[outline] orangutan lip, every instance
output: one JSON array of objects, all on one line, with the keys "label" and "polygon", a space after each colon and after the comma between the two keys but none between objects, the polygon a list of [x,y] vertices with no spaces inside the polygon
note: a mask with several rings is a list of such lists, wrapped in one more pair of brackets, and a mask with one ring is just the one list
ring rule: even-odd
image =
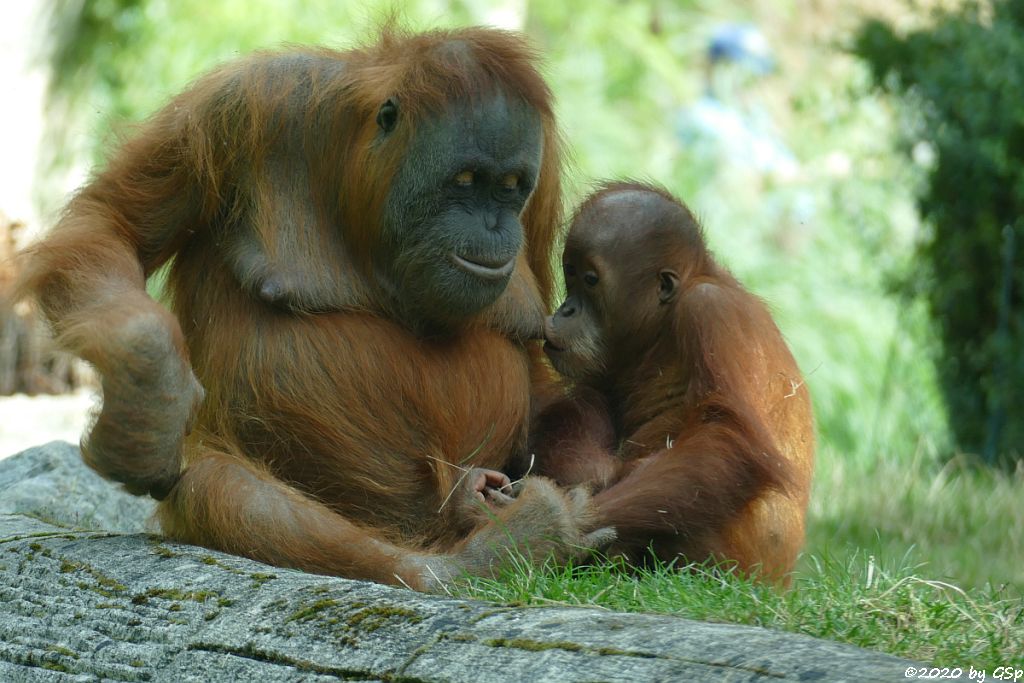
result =
[{"label": "orangutan lip", "polygon": [[548,339],[546,339],[543,348],[545,352],[552,352],[559,353],[564,351],[564,349],[556,345]]},{"label": "orangutan lip", "polygon": [[514,257],[505,262],[482,262],[468,259],[456,253],[452,253],[452,259],[455,265],[461,269],[477,277],[484,279],[503,279],[509,276],[513,270],[515,263]]}]

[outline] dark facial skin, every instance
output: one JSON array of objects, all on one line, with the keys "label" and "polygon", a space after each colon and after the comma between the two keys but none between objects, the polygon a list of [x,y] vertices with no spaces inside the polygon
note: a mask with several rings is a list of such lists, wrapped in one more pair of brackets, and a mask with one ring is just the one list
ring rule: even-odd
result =
[{"label": "dark facial skin", "polygon": [[558,309],[545,322],[545,340],[544,350],[556,370],[563,375],[575,379],[582,379],[600,375],[605,368],[607,336],[603,323],[603,311],[597,294],[591,291],[597,284],[586,285],[583,281],[594,282],[595,272],[588,268],[580,278],[576,263],[568,262],[563,264],[563,273],[566,281],[567,297]]},{"label": "dark facial skin", "polygon": [[583,207],[572,224],[563,255],[563,267],[567,296],[561,306],[547,319],[545,327],[545,350],[553,365],[561,373],[576,380],[599,380],[610,372],[609,359],[628,360],[630,355],[639,353],[664,331],[664,320],[679,292],[680,276],[672,264],[680,241],[679,232],[665,229],[680,220],[678,207],[656,193],[636,190],[618,190],[603,194]]},{"label": "dark facial skin", "polygon": [[[519,217],[536,182],[541,162],[542,128],[538,115],[523,103],[497,93],[474,102],[454,104],[438,116],[418,123],[414,138],[397,173],[387,199],[377,267],[405,319],[421,327],[443,327],[452,322],[463,320],[497,300],[508,284],[524,237]],[[394,109],[383,108],[377,122],[384,136],[402,126],[401,103],[391,103]]]}]

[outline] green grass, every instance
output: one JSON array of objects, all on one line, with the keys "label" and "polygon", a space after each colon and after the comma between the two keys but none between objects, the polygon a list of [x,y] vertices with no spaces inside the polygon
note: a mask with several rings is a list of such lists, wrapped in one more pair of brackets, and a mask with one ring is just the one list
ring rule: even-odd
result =
[{"label": "green grass", "polygon": [[670,614],[698,620],[747,624],[807,634],[938,665],[986,668],[1010,664],[1024,666],[1024,545],[1024,470],[1012,475],[974,467],[961,458],[940,468],[920,451],[909,460],[844,459],[826,447],[820,455],[808,517],[808,541],[790,588],[785,591],[753,582],[716,567],[693,566],[681,571],[663,566],[631,573],[612,562],[586,567],[531,567],[522,561],[496,580],[472,579],[456,587],[455,595],[515,604],[596,606],[612,610]]},{"label": "green grass", "polygon": [[783,591],[745,579],[716,567],[692,566],[680,571],[664,566],[632,573],[613,563],[582,567],[529,567],[524,563],[497,579],[470,579],[455,588],[454,595],[510,604],[590,606],[619,611],[668,614],[703,621],[745,624],[795,632],[893,654],[917,661],[951,666],[968,664],[990,669],[1000,665],[1024,666],[1024,602],[1008,588],[966,592],[949,583],[930,579],[905,556],[888,563],[855,551],[843,559],[826,554],[806,557],[789,590]]},{"label": "green grass", "polygon": [[[843,558],[859,552],[886,558],[900,557],[907,553],[923,565],[917,570],[921,576],[947,581],[971,591],[1005,586],[1019,597],[1024,595],[1024,469],[1014,475],[973,466],[965,458],[955,459],[940,467],[922,455],[906,459],[847,460],[826,449],[819,457],[809,513],[807,553],[813,555],[826,552]],[[806,559],[799,568],[810,569]]]},{"label": "green grass", "polygon": [[697,566],[680,571],[665,566],[629,573],[614,562],[585,567],[531,567],[522,561],[496,580],[472,579],[456,587],[456,595],[513,604],[595,606],[613,610],[670,614],[698,620],[747,624],[807,634],[938,665],[988,667],[1024,664],[1024,533],[1024,470],[1014,475],[973,468],[961,458],[940,469],[920,454],[908,460],[843,459],[826,448],[819,458],[808,519],[808,542],[789,589],[784,591],[739,577],[717,567]]}]

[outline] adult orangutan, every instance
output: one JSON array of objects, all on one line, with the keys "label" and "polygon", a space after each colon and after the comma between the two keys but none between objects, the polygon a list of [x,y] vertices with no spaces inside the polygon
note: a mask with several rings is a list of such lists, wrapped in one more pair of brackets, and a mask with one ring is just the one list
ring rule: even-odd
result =
[{"label": "adult orangutan", "polygon": [[746,291],[709,253],[699,224],[686,207],[660,188],[628,182],[608,184],[582,203],[569,230],[563,260],[567,299],[548,320],[546,351],[557,369],[577,381],[569,397],[548,407],[540,417],[533,437],[538,457],[534,471],[566,485],[588,484],[600,492],[595,495],[599,524],[616,528],[618,537],[610,550],[642,563],[650,547],[661,560],[732,560],[743,570],[784,582],[802,545],[814,453],[813,421],[809,396],[797,366],[764,303]]},{"label": "adult orangutan", "polygon": [[[170,537],[305,570],[429,589],[462,572],[485,574],[518,543],[538,554],[590,543],[591,503],[583,492],[565,493],[543,479],[527,479],[518,499],[496,510],[496,520],[466,512],[503,477],[495,472],[526,445],[532,378],[543,375],[525,342],[540,337],[551,285],[552,234],[560,220],[559,147],[550,94],[521,38],[498,30],[468,29],[407,35],[388,29],[374,46],[343,52],[311,48],[253,55],[204,76],[150,119],[71,202],[55,230],[28,254],[22,291],[36,296],[63,345],[94,364],[102,374],[103,408],[81,445],[87,464],[133,491],[163,499],[158,518]],[[169,260],[173,315],[145,295],[145,279]]]}]

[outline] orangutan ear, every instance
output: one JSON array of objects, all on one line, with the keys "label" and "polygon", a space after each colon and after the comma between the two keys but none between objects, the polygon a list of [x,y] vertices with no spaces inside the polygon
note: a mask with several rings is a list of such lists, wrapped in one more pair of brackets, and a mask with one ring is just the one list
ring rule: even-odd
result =
[{"label": "orangutan ear", "polygon": [[666,269],[659,272],[659,301],[663,304],[671,303],[677,297],[679,290],[680,279],[677,273],[672,270]]},{"label": "orangutan ear", "polygon": [[386,134],[392,132],[397,125],[399,114],[399,109],[397,101],[393,98],[389,98],[381,105],[376,118],[376,122],[381,131]]}]

